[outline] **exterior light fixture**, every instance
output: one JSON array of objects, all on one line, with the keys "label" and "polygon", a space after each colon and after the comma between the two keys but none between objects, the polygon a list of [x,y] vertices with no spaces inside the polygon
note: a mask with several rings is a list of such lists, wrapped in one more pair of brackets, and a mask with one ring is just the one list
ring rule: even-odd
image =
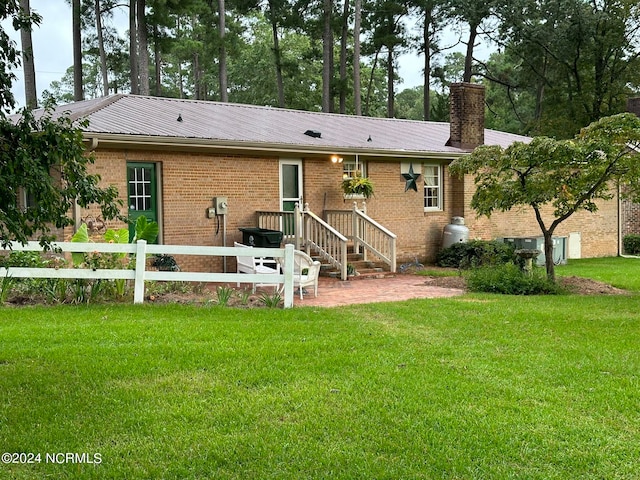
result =
[{"label": "exterior light fixture", "polygon": [[343,162],[343,158],[338,156],[339,155],[332,155],[331,158],[331,162],[335,164],[337,163],[341,163]]}]

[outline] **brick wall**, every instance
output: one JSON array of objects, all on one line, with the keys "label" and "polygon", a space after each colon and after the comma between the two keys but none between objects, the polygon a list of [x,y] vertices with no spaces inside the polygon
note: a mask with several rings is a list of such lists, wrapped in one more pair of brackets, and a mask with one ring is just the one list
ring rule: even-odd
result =
[{"label": "brick wall", "polygon": [[450,135],[449,144],[453,146],[465,149],[472,149],[484,143],[484,117],[485,113],[484,92],[484,86],[476,84],[466,83],[455,83],[450,86]]},{"label": "brick wall", "polygon": [[[599,210],[594,213],[583,211],[577,212],[559,226],[555,232],[555,236],[567,236],[571,233],[577,232],[581,234],[581,255],[586,258],[593,257],[614,256],[618,254],[618,203],[616,199],[609,201],[598,201]],[[505,212],[494,212],[490,218],[483,217],[477,218],[473,210],[467,207],[465,214],[466,225],[470,228],[470,238],[476,238],[488,240],[496,238],[509,237],[542,236],[533,210],[529,208],[520,208]],[[465,205],[469,205],[475,189],[472,176],[466,175],[465,180],[469,186],[465,193]],[[543,208],[543,217],[547,226],[552,222],[552,208]]]},{"label": "brick wall", "polygon": [[[223,246],[222,224],[205,216],[214,196],[227,196],[229,205],[226,245],[243,239],[238,227],[257,226],[256,210],[279,211],[279,165],[277,157],[250,157],[196,153],[181,153],[135,150],[104,150],[96,151],[96,163],[91,169],[101,175],[103,183],[117,185],[126,206],[126,166],[128,161],[156,163],[161,181],[159,185],[161,243]],[[443,182],[443,211],[424,212],[422,175],[418,181],[418,191],[406,191],[399,158],[367,162],[367,172],[375,187],[375,196],[366,202],[369,215],[398,235],[398,263],[411,260],[416,256],[422,261],[432,261],[441,246],[443,230],[453,216],[464,216],[472,238],[492,239],[500,237],[541,235],[532,211],[524,210],[495,214],[489,219],[476,219],[475,214],[468,206],[473,192],[473,188],[464,188],[465,182],[450,177],[445,166]],[[617,255],[617,202],[602,202],[599,212],[592,214],[582,212],[575,215],[560,227],[558,236],[580,231],[582,237],[582,256]],[[342,167],[323,157],[303,159],[304,183],[304,198],[311,210],[321,215],[325,209],[351,209],[352,202],[343,199],[340,187]],[[189,256],[176,259],[183,269],[206,271],[222,271],[222,261]],[[228,271],[235,271],[235,258],[227,261]],[[466,186],[473,185],[472,179],[466,177]],[[82,211],[81,216],[98,211]],[[124,226],[112,223],[110,229]]]},{"label": "brick wall", "polygon": [[[421,175],[417,183],[418,191],[409,190],[405,192],[405,181],[401,174],[401,161],[397,160],[367,161],[367,176],[373,181],[375,192],[374,197],[366,201],[368,214],[398,236],[397,242],[398,262],[413,260],[416,255],[421,261],[432,261],[441,244],[444,226],[448,224],[452,216],[460,215],[463,210],[461,195],[462,182],[451,178],[445,167],[444,172],[443,198],[444,210],[439,212],[425,212],[423,205],[423,190],[424,186]],[[344,200],[340,188],[342,169],[341,165],[332,163],[325,159],[306,159],[304,164],[305,180],[305,199],[311,210],[321,215],[324,209],[352,209],[353,200]],[[416,161],[413,165],[418,165],[422,162]]]}]

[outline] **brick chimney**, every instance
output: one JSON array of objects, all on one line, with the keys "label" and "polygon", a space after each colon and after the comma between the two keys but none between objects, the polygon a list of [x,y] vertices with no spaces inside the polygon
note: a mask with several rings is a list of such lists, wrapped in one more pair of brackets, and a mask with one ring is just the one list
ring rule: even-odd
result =
[{"label": "brick chimney", "polygon": [[633,98],[628,98],[627,100],[627,104],[626,108],[628,112],[632,113],[639,117],[640,117],[640,97],[637,97]]},{"label": "brick chimney", "polygon": [[476,84],[466,83],[455,83],[450,85],[450,137],[446,145],[471,150],[484,143],[484,113],[485,109],[484,96],[484,86]]}]

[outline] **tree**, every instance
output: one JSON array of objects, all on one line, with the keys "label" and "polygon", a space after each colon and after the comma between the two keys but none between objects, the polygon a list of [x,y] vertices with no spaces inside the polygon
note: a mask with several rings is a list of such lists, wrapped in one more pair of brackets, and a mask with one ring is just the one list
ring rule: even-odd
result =
[{"label": "tree", "polygon": [[361,41],[360,41],[362,17],[362,0],[355,0],[354,13],[354,42],[353,65],[354,100],[355,115],[362,116],[361,86],[360,63],[361,61]]},{"label": "tree", "polygon": [[107,64],[107,58],[105,49],[104,34],[102,23],[102,13],[100,0],[95,0],[94,10],[96,21],[96,27],[100,67],[102,82],[103,95],[105,96],[109,94],[109,86]]},{"label": "tree", "polygon": [[463,78],[463,82],[470,82],[473,75],[473,54],[477,38],[480,33],[480,28],[483,22],[491,16],[493,7],[496,2],[493,0],[448,0],[448,7],[452,9],[453,17],[467,23],[469,28],[468,40],[464,43],[467,45],[465,59],[465,66]]},{"label": "tree", "polygon": [[74,82],[74,101],[79,101],[84,100],[83,81],[82,54],[81,18],[81,4],[80,0],[72,0],[72,25],[73,47]]},{"label": "tree", "polygon": [[493,40],[503,47],[516,66],[513,77],[516,95],[525,90],[535,101],[534,111],[524,117],[530,116],[536,121],[532,125],[538,133],[559,138],[570,138],[582,127],[600,118],[623,111],[626,99],[640,84],[639,72],[640,54],[638,43],[640,36],[640,4],[634,0],[542,0],[535,2],[527,0],[514,0],[502,3],[495,9],[501,20],[501,28]]},{"label": "tree", "polygon": [[[496,146],[480,146],[470,155],[451,162],[451,170],[454,175],[474,174],[477,189],[472,198],[471,205],[479,215],[489,216],[495,211],[506,211],[519,206],[528,206],[532,208],[539,226],[543,234],[547,276],[550,280],[555,281],[552,236],[559,225],[580,209],[594,213],[598,208],[597,200],[609,200],[615,197],[617,185],[624,185],[623,194],[634,200],[640,199],[640,163],[637,156],[640,151],[640,119],[633,114],[624,113],[600,119],[589,125],[571,140],[556,140],[546,137],[534,137],[530,143],[516,142],[506,149]],[[551,220],[545,217],[544,207],[551,207],[553,211]]]},{"label": "tree", "polygon": [[[36,86],[35,63],[33,53],[31,28],[27,26],[20,29],[21,35],[22,58],[24,74],[26,105],[32,108],[37,108],[37,91]],[[30,14],[30,4],[29,0],[20,0],[20,4],[23,11],[28,15]]]},{"label": "tree", "polygon": [[[52,227],[58,228],[73,224],[68,214],[76,200],[81,207],[94,203],[100,204],[105,220],[119,217],[120,202],[115,187],[99,188],[100,176],[87,174],[87,167],[93,159],[85,154],[81,129],[74,125],[68,114],[54,119],[50,103],[43,115],[36,117],[28,106],[22,110],[17,120],[13,120],[6,115],[16,105],[10,90],[15,77],[6,69],[18,66],[20,54],[0,23],[0,125],[0,243],[6,247],[12,240],[24,243],[35,236],[46,246],[53,238],[51,231]],[[17,0],[8,0],[0,10],[0,21],[10,18],[16,31],[39,22],[39,17],[31,16],[20,8]],[[23,193],[28,193],[33,200],[26,205],[21,199]]]}]

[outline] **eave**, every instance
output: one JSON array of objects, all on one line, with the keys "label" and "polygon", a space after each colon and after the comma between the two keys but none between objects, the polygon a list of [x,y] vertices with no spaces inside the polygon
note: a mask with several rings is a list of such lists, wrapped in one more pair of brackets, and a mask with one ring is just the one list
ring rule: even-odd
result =
[{"label": "eave", "polygon": [[83,135],[90,151],[101,148],[109,149],[166,150],[186,152],[212,152],[236,155],[267,156],[323,157],[337,154],[342,156],[351,157],[357,156],[362,159],[422,159],[441,160],[447,162],[468,154],[468,152],[436,152],[345,147],[296,145],[276,143],[256,143],[196,138],[130,135],[89,132],[84,132]]}]

